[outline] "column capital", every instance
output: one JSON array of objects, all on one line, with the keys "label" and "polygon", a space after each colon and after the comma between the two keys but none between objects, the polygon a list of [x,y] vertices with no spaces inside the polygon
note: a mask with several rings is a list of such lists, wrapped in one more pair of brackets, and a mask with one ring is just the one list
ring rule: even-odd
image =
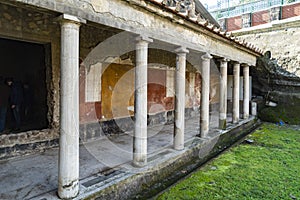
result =
[{"label": "column capital", "polygon": [[184,54],[189,53],[189,50],[185,47],[180,47],[175,49],[175,53],[179,54],[186,53]]},{"label": "column capital", "polygon": [[201,59],[206,60],[212,59],[213,58],[207,51],[205,54],[201,56]]},{"label": "column capital", "polygon": [[244,67],[250,67],[249,64],[245,63],[241,63],[241,66]]},{"label": "column capital", "polygon": [[152,39],[147,36],[144,36],[140,35],[138,36],[134,39],[138,42],[142,42],[151,43],[153,42],[153,39]]},{"label": "column capital", "polygon": [[242,64],[238,61],[232,61],[233,64],[237,64],[240,65]]},{"label": "column capital", "polygon": [[58,21],[62,22],[66,22],[78,24],[86,24],[86,20],[72,15],[67,14],[63,14],[61,15],[57,18],[58,20]]},{"label": "column capital", "polygon": [[220,58],[217,60],[221,63],[229,62],[231,60],[227,58]]}]

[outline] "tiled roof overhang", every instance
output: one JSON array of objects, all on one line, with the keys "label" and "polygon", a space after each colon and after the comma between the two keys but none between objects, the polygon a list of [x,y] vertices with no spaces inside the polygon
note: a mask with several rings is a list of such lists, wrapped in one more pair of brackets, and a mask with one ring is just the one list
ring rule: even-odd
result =
[{"label": "tiled roof overhang", "polygon": [[[245,41],[246,40],[241,40],[234,36],[233,36],[231,32],[224,31],[220,28],[216,27],[215,25],[210,23],[205,19],[203,19],[200,15],[194,16],[190,15],[189,11],[185,9],[185,12],[180,11],[177,6],[168,6],[168,1],[166,0],[146,0],[149,2],[158,6],[167,11],[177,15],[185,20],[197,25],[207,30],[212,33],[222,37],[223,38],[232,42],[249,50],[253,53],[259,55],[263,55],[264,51],[260,49],[252,44]],[[182,2],[180,1],[182,0],[177,0],[177,5]]]}]

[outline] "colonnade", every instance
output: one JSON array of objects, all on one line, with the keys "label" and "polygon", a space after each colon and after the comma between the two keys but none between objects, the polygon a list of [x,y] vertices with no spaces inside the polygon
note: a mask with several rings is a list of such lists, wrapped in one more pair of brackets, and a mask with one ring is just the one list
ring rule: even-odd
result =
[{"label": "colonnade", "polygon": [[[65,199],[74,197],[78,194],[79,188],[79,103],[78,98],[79,94],[78,83],[79,79],[78,75],[79,45],[79,28],[81,23],[85,23],[85,21],[69,15],[63,15],[61,18],[61,60],[60,123],[60,140],[59,163],[59,176],[58,193],[59,197]],[[147,164],[147,70],[148,46],[153,40],[147,37],[140,36],[136,38],[135,97],[135,121],[133,145],[133,166],[142,167]],[[186,58],[189,51],[184,47],[180,47],[174,50],[177,56],[176,68],[175,91],[175,103],[174,136],[173,141],[174,149],[179,150],[184,149],[184,132],[185,110],[185,84]],[[211,60],[213,57],[208,53],[200,54],[201,58],[201,68],[202,82],[201,86],[200,127],[200,137],[207,137],[209,130],[209,104],[210,76]],[[229,60],[225,58],[220,60],[220,72],[221,76],[220,89],[219,129],[226,129],[227,111],[227,69]],[[239,119],[239,91],[240,63],[235,61],[234,66],[233,101],[233,123],[238,123]],[[243,63],[244,87],[244,93],[243,118],[247,119],[249,115],[249,66]]]}]

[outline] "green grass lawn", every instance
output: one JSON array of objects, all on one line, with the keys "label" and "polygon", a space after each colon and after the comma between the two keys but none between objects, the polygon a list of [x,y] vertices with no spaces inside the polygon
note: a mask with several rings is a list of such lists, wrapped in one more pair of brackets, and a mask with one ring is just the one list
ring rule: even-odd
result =
[{"label": "green grass lawn", "polygon": [[214,159],[196,172],[184,180],[180,182],[158,197],[158,199],[201,199],[205,200],[210,199],[252,199],[263,200],[268,199],[272,200],[279,199],[300,199],[300,131],[286,126],[277,126],[273,124],[264,124],[247,138],[255,141],[251,144],[243,143],[240,145],[232,148],[225,153]]}]

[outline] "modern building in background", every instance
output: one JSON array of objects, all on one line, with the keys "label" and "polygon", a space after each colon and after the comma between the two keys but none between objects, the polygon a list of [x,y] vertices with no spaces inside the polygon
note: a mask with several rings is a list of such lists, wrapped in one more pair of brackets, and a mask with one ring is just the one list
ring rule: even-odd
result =
[{"label": "modern building in background", "polygon": [[240,4],[235,1],[221,0],[216,3],[218,4],[207,8],[212,15],[219,23],[221,27],[225,30],[229,31],[233,31],[241,29],[268,23],[273,21],[285,19],[293,17],[300,15],[300,0],[263,0],[253,1],[248,3]]}]

